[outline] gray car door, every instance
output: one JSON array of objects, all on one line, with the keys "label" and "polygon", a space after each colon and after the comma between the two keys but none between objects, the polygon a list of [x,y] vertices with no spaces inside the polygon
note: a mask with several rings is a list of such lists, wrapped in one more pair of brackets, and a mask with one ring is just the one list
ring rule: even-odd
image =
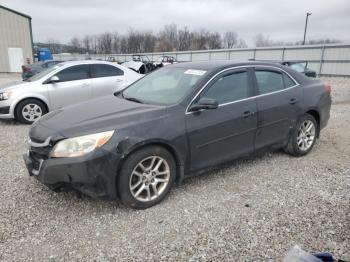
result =
[{"label": "gray car door", "polygon": [[258,127],[255,145],[257,148],[261,148],[286,141],[290,132],[295,124],[300,113],[300,104],[302,97],[302,90],[293,79],[292,79],[285,73],[277,69],[259,67],[255,69],[257,99],[258,113]]},{"label": "gray car door", "polygon": [[90,65],[76,65],[63,69],[54,75],[59,78],[59,82],[49,83],[47,85],[51,107],[52,110],[57,109],[62,107],[91,99],[92,91],[90,75]]},{"label": "gray car door", "polygon": [[224,73],[215,78],[201,94],[200,97],[212,98],[218,101],[219,105],[218,109],[206,110],[198,112],[186,113],[186,125],[191,151],[191,169],[194,170],[200,169],[220,163],[243,155],[252,153],[254,149],[254,140],[257,124],[256,112],[257,108],[255,98],[251,97],[252,93],[251,78],[245,68]]},{"label": "gray car door", "polygon": [[124,88],[126,84],[125,76],[124,71],[115,66],[110,65],[106,64],[92,64],[92,96],[95,97],[107,95],[111,95],[115,92],[120,90]]}]

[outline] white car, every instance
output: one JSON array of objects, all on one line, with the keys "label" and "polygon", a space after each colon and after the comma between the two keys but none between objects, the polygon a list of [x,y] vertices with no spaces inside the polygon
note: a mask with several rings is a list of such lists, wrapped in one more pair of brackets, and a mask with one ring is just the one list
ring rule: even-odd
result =
[{"label": "white car", "polygon": [[0,85],[0,119],[17,119],[23,123],[30,124],[47,112],[61,108],[65,106],[84,101],[101,96],[108,95],[123,89],[143,76],[137,73],[132,70],[118,64],[101,61],[73,61],[61,63],[53,67],[43,71],[25,81],[16,82],[4,85]]}]

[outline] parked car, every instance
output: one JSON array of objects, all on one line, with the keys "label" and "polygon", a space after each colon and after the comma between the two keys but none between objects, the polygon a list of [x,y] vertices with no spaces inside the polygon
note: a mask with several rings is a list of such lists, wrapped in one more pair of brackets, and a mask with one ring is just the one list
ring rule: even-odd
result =
[{"label": "parked car", "polygon": [[317,76],[316,71],[313,70],[308,68],[308,62],[306,61],[282,61],[281,64],[292,68],[293,69],[299,72],[304,74],[309,77],[313,77],[315,78]]},{"label": "parked car", "polygon": [[111,95],[116,91],[121,90],[143,76],[131,70],[117,64],[99,61],[89,61],[79,61],[60,63],[37,74],[25,81],[15,82],[0,86],[0,119],[9,118],[11,119],[16,118],[21,122],[27,124],[31,124],[40,117],[50,111],[61,108],[65,106],[84,101],[100,96]]},{"label": "parked car", "polygon": [[179,62],[172,56],[162,56],[160,57],[153,63],[156,68],[158,68],[172,64],[175,64]]},{"label": "parked car", "polygon": [[298,60],[282,60],[284,61],[276,60],[261,60],[249,59],[249,61],[255,61],[266,62],[277,63],[282,65],[287,66],[298,72],[299,72],[309,77],[311,77],[315,78],[317,76],[316,71],[312,70],[307,67],[308,65],[308,61]]},{"label": "parked car", "polygon": [[129,61],[122,63],[122,65],[131,69],[138,73],[142,74],[146,74],[156,69],[156,67],[150,59],[145,55],[133,55],[131,61]]},{"label": "parked car", "polygon": [[318,79],[311,79],[287,67],[271,63],[236,63],[219,61],[215,62],[181,63],[162,68],[146,76],[113,96],[106,96],[50,113],[35,122],[29,133],[30,148],[24,157],[29,174],[56,191],[66,188],[77,190],[93,197],[118,198],[126,205],[135,208],[147,208],[159,203],[168,193],[173,184],[210,167],[265,149],[275,149],[282,148],[288,153],[295,156],[303,156],[310,152],[320,134],[320,130],[325,127],[330,116],[331,99],[329,86],[322,84]]},{"label": "parked car", "polygon": [[54,66],[57,64],[63,62],[61,61],[55,60],[51,60],[49,61],[45,61],[37,62],[32,64],[24,65],[22,67],[22,79],[25,80],[33,76],[38,73]]}]

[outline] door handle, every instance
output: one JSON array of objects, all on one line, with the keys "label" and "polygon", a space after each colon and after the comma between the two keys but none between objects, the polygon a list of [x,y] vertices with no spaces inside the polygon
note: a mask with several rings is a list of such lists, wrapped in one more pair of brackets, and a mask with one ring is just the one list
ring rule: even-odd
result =
[{"label": "door handle", "polygon": [[291,98],[289,101],[290,104],[293,105],[299,102],[300,101],[296,98]]},{"label": "door handle", "polygon": [[117,79],[116,82],[122,82],[124,80],[120,79]]},{"label": "door handle", "polygon": [[87,83],[83,83],[82,86],[85,87],[90,85]]},{"label": "door handle", "polygon": [[255,113],[256,112],[246,111],[242,114],[243,119],[244,118],[247,118],[254,115]]}]

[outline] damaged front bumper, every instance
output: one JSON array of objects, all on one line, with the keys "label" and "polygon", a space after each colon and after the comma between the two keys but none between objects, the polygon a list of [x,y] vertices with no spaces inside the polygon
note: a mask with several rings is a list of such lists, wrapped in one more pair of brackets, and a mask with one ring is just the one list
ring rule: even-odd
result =
[{"label": "damaged front bumper", "polygon": [[118,167],[120,161],[120,157],[118,154],[103,149],[99,149],[85,156],[68,158],[52,158],[46,157],[32,149],[30,149],[23,157],[30,176],[32,176],[53,190],[57,191],[70,190],[76,190],[86,195],[96,198],[101,198],[114,199],[117,197],[116,188],[116,179]]}]

